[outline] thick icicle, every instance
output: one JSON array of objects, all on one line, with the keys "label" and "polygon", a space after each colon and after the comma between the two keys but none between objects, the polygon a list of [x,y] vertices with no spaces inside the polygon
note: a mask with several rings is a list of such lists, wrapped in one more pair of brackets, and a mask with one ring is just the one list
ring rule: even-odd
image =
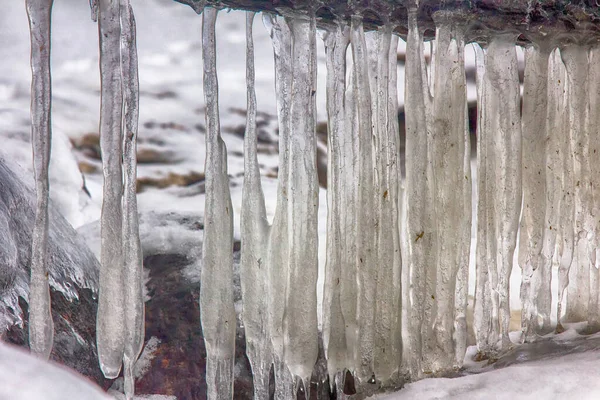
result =
[{"label": "thick icicle", "polygon": [[241,232],[242,240],[240,269],[243,306],[243,318],[246,340],[246,351],[252,368],[254,389],[254,399],[269,399],[269,378],[271,363],[271,345],[268,330],[268,298],[265,294],[267,289],[268,279],[266,260],[267,241],[269,230],[257,156],[256,105],[254,58],[254,49],[252,27],[255,13],[247,13],[246,24],[246,61],[247,107],[246,132],[244,139],[245,154],[244,167],[244,179],[241,221]]},{"label": "thick icicle", "polygon": [[568,105],[568,83],[566,67],[563,62],[562,50],[555,53],[553,65],[553,75],[557,84],[556,91],[564,94],[558,96],[556,107],[558,117],[554,121],[556,128],[557,140],[560,146],[559,152],[560,156],[559,164],[560,172],[560,191],[561,195],[558,225],[558,233],[560,240],[557,246],[558,253],[557,257],[559,261],[558,282],[557,317],[557,331],[563,331],[560,322],[562,315],[562,305],[565,291],[569,283],[569,272],[573,261],[574,249],[574,194],[573,190],[574,180],[574,167],[570,136]]},{"label": "thick icicle", "polygon": [[600,330],[599,287],[600,281],[598,268],[600,260],[598,257],[598,251],[600,248],[600,163],[595,161],[600,153],[600,129],[600,113],[593,111],[599,109],[600,105],[600,46],[596,45],[590,49],[589,56],[589,61],[588,90],[589,100],[586,130],[589,136],[589,154],[591,158],[590,167],[590,180],[591,200],[592,204],[590,217],[592,220],[591,226],[592,230],[590,244],[591,259],[590,274],[590,297],[588,325],[588,329],[593,332]]},{"label": "thick icicle", "polygon": [[406,186],[407,228],[409,283],[409,296],[410,304],[407,304],[409,329],[409,341],[408,345],[410,354],[406,357],[412,377],[422,377],[424,364],[422,365],[424,343],[429,340],[431,327],[430,313],[432,302],[432,279],[428,279],[428,271],[432,269],[432,218],[430,182],[432,181],[432,172],[428,146],[428,138],[431,134],[431,111],[432,107],[426,75],[422,36],[417,25],[417,10],[414,6],[409,8],[408,19],[409,30],[407,40],[405,72],[406,158]]},{"label": "thick icicle", "polygon": [[561,48],[561,55],[567,71],[567,102],[569,121],[569,136],[572,155],[573,169],[573,181],[574,185],[571,189],[574,193],[574,224],[573,241],[575,262],[569,273],[569,284],[567,290],[567,307],[565,319],[569,321],[582,321],[587,320],[589,293],[589,258],[587,234],[589,229],[587,219],[591,212],[590,208],[589,165],[589,140],[585,127],[587,109],[588,59],[588,46],[572,44]]},{"label": "thick icicle", "polygon": [[[392,53],[392,38],[392,25],[386,24],[377,32],[378,38],[375,90],[376,95],[373,99],[374,113],[374,154],[375,164],[374,189],[373,193],[376,216],[375,249],[376,281],[374,339],[374,372],[377,379],[387,385],[398,367],[399,348],[395,342],[397,338],[396,333],[400,323],[398,312],[401,291],[399,274],[401,267],[399,233],[398,185],[400,177],[399,168],[398,129],[394,121],[397,117],[397,110],[392,105],[398,103],[391,97],[390,88],[396,85],[395,75],[390,70],[390,53],[397,60],[397,46]],[[396,65],[392,64],[395,71]]]},{"label": "thick icicle", "polygon": [[464,69],[464,40],[461,31],[453,26],[451,15],[441,12],[434,15],[437,28],[436,41],[433,110],[433,135],[431,143],[431,151],[433,163],[436,233],[436,247],[437,283],[433,316],[434,320],[435,348],[429,350],[435,354],[434,370],[453,368],[456,355],[453,337],[456,283],[460,265],[468,259],[469,242],[465,243],[466,236],[464,230],[469,231],[470,221],[470,213],[465,214],[464,203],[471,194],[464,182],[468,179],[465,169],[465,132],[467,126],[466,113],[466,81]]},{"label": "thick icicle", "polygon": [[532,45],[525,50],[525,68],[523,98],[522,132],[523,138],[522,169],[523,177],[523,206],[520,233],[519,264],[522,270],[522,277],[520,294],[523,307],[522,316],[522,327],[524,339],[531,340],[539,333],[550,329],[551,289],[547,277],[551,275],[550,265],[542,255],[544,234],[546,230],[546,144],[548,140],[546,125],[548,98],[548,70],[549,48],[545,46]]},{"label": "thick icicle", "polygon": [[[555,49],[550,55],[548,63],[548,97],[546,126],[548,137],[545,162],[546,166],[546,196],[547,194],[545,217],[543,253],[545,263],[544,268],[551,270],[556,251],[558,236],[562,235],[561,226],[561,219],[563,191],[564,157],[570,157],[570,153],[565,150],[564,145],[567,135],[565,128],[568,117],[565,112],[565,106],[566,74],[564,65],[561,58],[559,49]],[[561,308],[560,304],[562,297],[560,286],[566,284],[565,279],[569,277],[564,273],[562,266],[559,270],[559,291],[557,313],[557,330],[560,326]],[[543,285],[552,277],[545,277]]]},{"label": "thick icicle", "polygon": [[206,105],[206,151],[205,172],[206,180],[205,225],[203,249],[203,265],[201,273],[200,307],[203,332],[207,353],[206,376],[208,399],[233,399],[233,370],[235,351],[236,318],[233,297],[233,213],[229,188],[229,180],[227,172],[227,150],[220,134],[220,127],[218,103],[218,86],[216,66],[216,48],[215,27],[218,10],[208,7],[203,14],[203,51],[204,73],[204,93]]},{"label": "thick icicle", "polygon": [[100,143],[102,155],[104,182],[101,222],[101,264],[97,320],[97,338],[98,356],[101,369],[106,377],[112,379],[118,376],[122,364],[125,338],[124,312],[123,265],[122,251],[123,247],[122,208],[123,181],[122,166],[122,111],[123,103],[121,75],[120,40],[121,36],[119,0],[99,0],[98,9],[98,22],[100,50],[101,96],[100,127]]},{"label": "thick icicle", "polygon": [[284,332],[284,359],[291,373],[303,380],[304,386],[308,387],[318,351],[317,322],[317,297],[316,290],[318,271],[318,212],[319,188],[316,167],[316,22],[313,14],[309,20],[299,19],[287,19],[292,38],[291,66],[292,70],[290,120],[288,187],[289,197],[288,210],[289,276],[283,324]]},{"label": "thick icicle", "polygon": [[486,130],[483,135],[489,135],[492,142],[487,155],[492,158],[493,169],[487,172],[493,176],[493,187],[491,193],[493,200],[493,211],[497,214],[494,228],[494,240],[497,240],[498,246],[496,255],[497,282],[492,282],[492,289],[498,293],[498,314],[500,338],[504,350],[510,345],[509,330],[510,315],[509,292],[509,284],[513,263],[522,197],[521,178],[521,131],[519,82],[516,51],[514,41],[516,37],[512,34],[504,34],[493,37],[489,45],[486,58],[486,70],[485,79],[489,81],[488,92],[481,101],[488,102],[484,117],[484,126]]},{"label": "thick icicle", "polygon": [[288,26],[283,19],[265,13],[263,20],[272,39],[274,52],[275,70],[275,83],[279,131],[279,159],[277,201],[276,209],[269,237],[267,256],[267,266],[270,286],[266,289],[270,299],[269,312],[269,335],[272,341],[275,382],[275,399],[280,400],[285,400],[293,397],[293,379],[283,359],[283,320],[287,295],[289,268],[287,260],[289,252],[288,237],[289,178],[290,105],[291,101],[291,79],[292,75],[291,66],[291,34]]},{"label": "thick icicle", "polygon": [[31,104],[33,160],[37,196],[35,222],[32,237],[31,269],[29,287],[29,343],[31,351],[44,359],[48,359],[53,345],[54,328],[51,311],[51,305],[47,261],[49,218],[48,210],[49,196],[49,180],[48,176],[51,147],[51,100],[50,41],[52,0],[27,0],[26,5],[29,21],[31,41],[31,67],[32,71]]},{"label": "thick icicle", "polygon": [[491,285],[492,273],[496,267],[495,255],[496,251],[496,241],[491,231],[494,223],[493,205],[491,195],[492,182],[490,176],[493,171],[492,160],[489,149],[490,145],[489,123],[486,117],[489,106],[486,96],[489,90],[489,85],[486,75],[485,60],[487,49],[482,49],[477,43],[475,47],[477,68],[477,96],[478,100],[477,149],[478,190],[477,207],[477,236],[476,259],[476,278],[474,312],[474,328],[478,351],[483,354],[489,353],[493,350],[498,337],[497,308],[497,296]]},{"label": "thick icicle", "polygon": [[143,259],[139,234],[139,226],[136,194],[137,158],[136,154],[139,112],[139,87],[136,39],[136,25],[134,15],[129,0],[121,0],[121,54],[124,108],[124,125],[123,159],[124,177],[123,213],[123,253],[124,269],[123,273],[124,299],[124,324],[126,333],[123,362],[124,366],[124,391],[127,399],[132,399],[135,387],[134,380],[134,367],[143,346],[145,330],[145,317],[143,287]]},{"label": "thick icicle", "polygon": [[357,210],[357,277],[359,293],[357,307],[357,351],[355,355],[355,362],[356,374],[361,381],[369,379],[373,376],[373,348],[374,342],[375,304],[377,270],[375,246],[375,238],[373,186],[373,170],[372,147],[373,140],[372,119],[372,109],[368,59],[362,20],[358,17],[353,17],[351,27],[351,39],[354,69],[354,96],[357,108],[358,130],[358,192],[357,203],[361,205]]},{"label": "thick icicle", "polygon": [[[333,376],[343,371],[349,364],[348,354],[352,354],[352,348],[348,346],[347,324],[355,324],[354,320],[346,322],[343,303],[356,301],[356,297],[345,298],[343,288],[347,283],[343,281],[342,269],[352,269],[345,261],[346,244],[344,238],[349,234],[345,225],[345,214],[349,212],[347,205],[348,196],[352,194],[352,181],[345,179],[344,170],[352,160],[352,153],[347,151],[345,142],[351,134],[346,129],[346,105],[345,101],[346,85],[346,53],[349,42],[349,28],[341,22],[324,33],[327,73],[328,150],[328,173],[327,254],[325,272],[323,311],[323,337],[331,382]],[[341,375],[337,380],[341,382]]]}]

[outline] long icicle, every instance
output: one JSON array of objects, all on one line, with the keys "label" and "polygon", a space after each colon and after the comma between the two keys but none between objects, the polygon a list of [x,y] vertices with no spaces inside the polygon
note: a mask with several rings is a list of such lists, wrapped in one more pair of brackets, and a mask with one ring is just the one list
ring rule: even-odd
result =
[{"label": "long icicle", "polygon": [[398,312],[400,305],[399,297],[401,292],[399,274],[401,267],[398,218],[399,214],[398,203],[398,185],[400,178],[398,156],[398,134],[397,125],[393,122],[397,117],[397,110],[389,103],[395,103],[390,95],[390,87],[396,86],[395,76],[389,68],[396,69],[396,65],[389,62],[390,54],[397,60],[397,48],[391,53],[392,43],[397,43],[392,37],[392,24],[386,23],[377,33],[379,40],[377,51],[377,65],[376,96],[374,100],[376,133],[374,146],[376,183],[373,193],[375,197],[375,210],[378,214],[376,228],[376,243],[377,271],[375,305],[376,317],[374,327],[374,372],[377,379],[384,385],[388,385],[398,367],[398,347],[395,341],[399,323]]},{"label": "long icicle", "polygon": [[254,49],[252,27],[255,13],[249,12],[246,16],[246,60],[247,106],[246,131],[244,139],[245,156],[244,163],[244,180],[241,219],[241,232],[242,240],[240,268],[243,306],[243,317],[246,340],[246,352],[252,368],[254,391],[254,399],[269,399],[269,377],[271,362],[271,347],[268,331],[268,298],[265,294],[267,289],[268,277],[266,265],[266,253],[269,228],[266,216],[265,202],[261,182],[257,153],[256,108]]},{"label": "long icicle", "polygon": [[463,242],[465,238],[464,231],[469,231],[470,221],[470,213],[464,214],[465,197],[470,197],[470,191],[465,193],[465,181],[467,177],[464,170],[465,156],[465,131],[467,123],[465,116],[466,100],[466,81],[464,69],[464,41],[461,31],[453,27],[452,15],[442,12],[434,14],[437,29],[434,74],[433,125],[433,137],[431,142],[434,176],[434,191],[436,218],[436,248],[437,282],[434,312],[434,331],[436,342],[435,348],[430,350],[436,353],[435,358],[434,370],[447,369],[453,367],[456,355],[453,336],[456,282],[461,262],[465,262],[465,250],[468,255],[469,245]]},{"label": "long icicle", "polygon": [[52,0],[27,0],[26,5],[30,28],[31,44],[32,93],[31,106],[33,161],[37,202],[36,201],[35,223],[32,236],[31,272],[29,287],[29,343],[31,351],[44,359],[48,359],[53,346],[54,326],[52,318],[47,258],[49,219],[48,211],[49,195],[49,181],[48,177],[52,138],[51,127],[51,91],[50,46]]},{"label": "long icicle", "polygon": [[429,156],[428,137],[431,133],[431,124],[430,117],[432,105],[426,75],[423,48],[423,39],[417,24],[417,7],[410,7],[408,13],[409,30],[407,40],[405,72],[406,156],[406,191],[408,259],[409,277],[409,296],[410,304],[407,304],[409,328],[409,354],[407,358],[411,375],[416,378],[422,376],[423,370],[422,360],[424,343],[428,340],[430,320],[426,318],[426,311],[431,302],[431,297],[428,293],[427,271],[432,269],[431,257],[432,239],[431,225],[432,221],[431,198],[428,181],[432,179],[431,162]]},{"label": "long icicle", "polygon": [[343,377],[338,375],[348,366],[349,356],[352,352],[348,345],[346,324],[354,324],[354,321],[346,321],[347,313],[344,312],[344,303],[355,302],[356,296],[344,297],[347,292],[342,289],[346,283],[343,278],[342,269],[348,268],[344,261],[344,254],[346,250],[344,238],[349,234],[344,224],[345,214],[349,212],[346,202],[352,188],[352,182],[344,179],[344,168],[348,168],[347,161],[351,160],[352,154],[348,152],[344,145],[350,133],[346,131],[346,106],[345,102],[346,80],[346,53],[349,42],[349,30],[347,25],[340,22],[324,34],[327,74],[328,149],[328,174],[327,253],[325,275],[323,310],[323,337],[331,382],[337,381],[340,385]]},{"label": "long icicle", "polygon": [[551,274],[545,259],[542,255],[544,240],[546,208],[546,144],[548,140],[546,125],[548,98],[548,73],[549,47],[534,44],[525,50],[525,64],[522,125],[523,145],[522,161],[523,169],[523,207],[520,231],[519,264],[522,270],[520,294],[523,308],[521,322],[524,340],[534,340],[537,334],[549,329],[551,304],[550,287],[545,285],[546,274]]},{"label": "long icicle", "polygon": [[283,321],[287,294],[289,269],[288,260],[289,249],[288,240],[288,211],[290,198],[289,189],[289,152],[290,130],[291,80],[292,75],[291,66],[291,34],[288,26],[283,19],[270,14],[264,14],[263,19],[273,43],[275,70],[275,80],[279,133],[279,159],[277,201],[276,209],[269,237],[267,256],[267,266],[269,278],[269,286],[267,290],[270,299],[269,312],[269,334],[273,348],[273,361],[275,380],[275,400],[285,400],[293,397],[293,379],[283,359]]},{"label": "long icicle", "polygon": [[561,55],[567,71],[567,86],[569,126],[569,134],[572,156],[573,168],[573,181],[574,185],[571,189],[574,194],[574,224],[573,241],[575,263],[569,271],[569,285],[567,289],[567,307],[565,319],[572,322],[588,320],[589,282],[589,259],[587,235],[588,231],[587,216],[591,214],[590,210],[589,189],[589,142],[585,127],[585,118],[587,110],[587,101],[588,49],[586,45],[572,44],[561,48]]},{"label": "long icicle", "polygon": [[284,333],[284,359],[291,373],[300,379],[306,392],[309,388],[311,375],[318,354],[317,315],[318,237],[317,219],[318,215],[319,191],[316,166],[316,23],[314,15],[310,15],[309,20],[297,19],[286,19],[292,36],[292,77],[290,110],[289,171],[288,190],[290,194],[288,213],[289,272],[285,314],[283,323]]},{"label": "long icicle", "polygon": [[101,222],[101,264],[97,320],[97,343],[100,366],[105,376],[111,380],[117,377],[122,365],[125,339],[123,274],[122,239],[122,205],[123,185],[122,162],[122,129],[123,103],[121,75],[120,40],[121,36],[119,0],[99,0],[98,9],[98,22],[100,50],[101,96],[100,127],[100,142],[102,155],[104,182]]},{"label": "long icicle", "polygon": [[216,66],[216,42],[215,27],[218,10],[208,7],[203,14],[203,28],[204,93],[206,105],[206,151],[205,170],[206,182],[205,225],[203,249],[203,265],[201,273],[200,307],[203,332],[207,354],[206,376],[208,399],[233,399],[233,370],[235,351],[236,318],[233,297],[233,213],[229,188],[229,180],[227,172],[227,152],[225,144],[220,135],[220,127],[218,101],[218,84]]},{"label": "long icicle", "polygon": [[358,350],[355,356],[356,373],[361,382],[370,379],[373,373],[373,357],[375,310],[375,296],[377,267],[375,259],[374,239],[375,235],[373,193],[373,171],[372,148],[373,139],[372,122],[372,105],[367,50],[361,17],[353,17],[351,27],[351,39],[355,78],[354,97],[356,102],[358,122],[358,155],[359,159],[358,176],[358,202],[360,206],[357,210],[357,251],[358,289],[357,326]]},{"label": "long icicle", "polygon": [[512,270],[522,198],[521,171],[521,131],[519,83],[516,50],[514,42],[515,34],[505,34],[493,38],[490,43],[486,60],[486,77],[489,81],[490,96],[483,99],[491,102],[484,118],[489,119],[491,129],[485,134],[494,135],[488,156],[493,156],[494,169],[488,172],[492,172],[494,177],[493,197],[494,201],[494,210],[496,214],[495,237],[499,244],[496,255],[497,282],[493,282],[493,288],[498,294],[498,312],[501,349],[506,350],[510,344],[509,331],[510,314],[509,291],[510,275]]},{"label": "long icicle", "polygon": [[498,337],[498,329],[497,318],[494,324],[493,314],[496,313],[497,297],[492,290],[491,283],[491,273],[495,268],[495,258],[490,255],[495,254],[496,244],[491,231],[494,222],[493,205],[490,190],[491,192],[492,183],[489,176],[492,172],[491,158],[488,154],[491,141],[489,131],[487,115],[489,105],[486,99],[489,84],[486,75],[485,60],[487,49],[482,49],[477,43],[475,47],[477,70],[477,97],[478,101],[477,145],[478,194],[477,203],[477,236],[476,259],[476,278],[474,312],[474,328],[477,346],[479,353],[484,354],[490,353],[493,349]]},{"label": "long icicle", "polygon": [[123,159],[124,177],[123,213],[123,253],[124,269],[123,273],[124,297],[124,324],[126,333],[123,362],[124,368],[124,388],[126,399],[132,399],[135,391],[134,372],[135,364],[143,347],[145,331],[145,312],[143,292],[143,258],[139,233],[138,211],[136,194],[137,166],[137,143],[139,112],[139,89],[138,66],[136,42],[136,26],[133,10],[128,0],[121,0],[121,54],[124,108],[124,125]]},{"label": "long icicle", "polygon": [[[564,111],[565,101],[565,68],[561,58],[559,49],[555,49],[550,55],[548,63],[548,97],[546,126],[548,137],[545,162],[546,166],[546,191],[547,197],[545,215],[543,254],[545,263],[544,268],[551,272],[554,256],[561,257],[556,250],[558,238],[561,233],[560,226],[563,191],[563,159],[569,155],[563,149],[563,143],[567,134],[565,130],[565,124],[567,117]],[[567,275],[563,273],[564,269],[559,268],[559,289],[557,305],[557,330],[561,330],[560,320],[561,312],[560,302],[562,297],[560,287]],[[550,277],[545,277],[544,286],[548,284]]]}]

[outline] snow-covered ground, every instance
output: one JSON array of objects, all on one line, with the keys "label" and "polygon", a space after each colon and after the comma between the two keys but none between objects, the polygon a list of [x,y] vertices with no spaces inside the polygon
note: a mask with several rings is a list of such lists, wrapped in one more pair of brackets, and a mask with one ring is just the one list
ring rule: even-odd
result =
[{"label": "snow-covered ground", "polygon": [[[138,176],[145,185],[138,197],[142,221],[142,237],[145,251],[183,246],[191,252],[198,251],[197,238],[184,227],[173,224],[153,225],[153,215],[190,215],[202,219],[204,205],[203,174],[205,158],[201,44],[201,18],[190,8],[169,0],[132,0],[137,19],[140,72],[140,123],[139,150],[148,156],[147,162],[140,162]],[[83,233],[92,248],[97,247],[99,213],[102,196],[102,180],[100,160],[89,153],[98,132],[100,90],[97,27],[91,20],[88,2],[84,0],[63,0],[54,3],[52,48],[53,86],[53,155],[51,169],[51,195],[54,202],[69,221]],[[595,369],[590,366],[600,353],[593,352],[549,362],[535,362],[483,374],[448,380],[433,379],[410,384],[397,398],[508,398],[511,392],[517,398],[554,398],[572,385],[569,395],[585,397],[584,389],[596,389],[597,383],[586,382]],[[0,151],[31,172],[29,97],[30,76],[28,23],[23,1],[5,3],[0,16],[0,133],[3,142]],[[245,54],[244,13],[222,11],[217,22],[219,93],[222,132],[229,152],[228,162],[235,219],[235,235],[239,240],[239,220],[241,204],[243,163],[243,130],[246,106],[244,60]],[[260,18],[255,18],[256,84],[259,115],[267,144],[259,155],[268,215],[272,219],[275,207],[277,154],[272,153],[276,140],[276,113],[272,49],[270,40]],[[323,45],[318,41],[319,72],[317,97],[318,121],[325,121],[325,74]],[[321,272],[325,259],[326,194],[324,189],[320,190],[319,232],[319,257]],[[511,304],[514,310],[520,309],[519,292],[520,272],[516,263],[511,280]],[[404,73],[399,65],[399,100],[402,105]],[[474,65],[474,53],[468,48],[466,56],[467,64]],[[474,293],[474,266],[472,262],[469,293]],[[533,377],[544,384],[535,384],[537,396],[533,397]],[[474,87],[469,85],[469,98],[474,99]]]}]

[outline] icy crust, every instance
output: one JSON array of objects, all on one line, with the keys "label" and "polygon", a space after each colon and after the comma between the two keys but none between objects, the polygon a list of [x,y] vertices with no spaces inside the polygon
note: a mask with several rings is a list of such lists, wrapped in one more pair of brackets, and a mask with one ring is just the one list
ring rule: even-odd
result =
[{"label": "icy crust", "polygon": [[[2,238],[0,273],[0,332],[6,331],[11,325],[23,325],[23,312],[17,303],[20,296],[29,302],[29,269],[31,257],[31,236],[34,223],[36,198],[31,181],[20,179],[19,174],[14,172],[18,167],[13,166],[2,156],[0,160],[0,230]],[[47,256],[50,288],[60,292],[70,301],[77,299],[79,288],[89,288],[96,294],[98,287],[99,265],[98,261],[83,239],[75,231],[71,226],[50,203],[49,210],[49,232]]]}]

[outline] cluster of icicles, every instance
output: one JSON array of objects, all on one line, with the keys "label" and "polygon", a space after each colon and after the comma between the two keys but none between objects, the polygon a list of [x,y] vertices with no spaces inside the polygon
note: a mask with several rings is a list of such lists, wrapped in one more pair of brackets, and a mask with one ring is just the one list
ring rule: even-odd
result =
[{"label": "cluster of icicles", "polygon": [[[406,176],[402,187],[397,88],[397,38],[388,22],[375,32],[364,32],[360,16],[336,23],[322,34],[327,56],[328,184],[327,258],[325,272],[322,331],[328,370],[340,396],[348,370],[360,385],[394,386],[408,374],[413,378],[462,366],[467,340],[466,316],[469,266],[472,188],[464,58],[465,34],[451,12],[438,12],[434,58],[428,69],[415,7],[409,9],[405,72]],[[509,282],[519,227],[523,337],[529,339],[552,330],[550,282],[553,259],[559,264],[558,321],[562,316],[563,293],[567,290],[567,320],[588,320],[590,328],[600,327],[596,251],[599,247],[600,163],[591,162],[600,146],[600,114],[593,111],[600,101],[600,48],[573,43],[557,50],[547,40],[527,47],[522,108],[515,45],[517,34],[505,33],[492,36],[485,46],[476,45],[478,113],[477,151],[478,185],[476,288],[473,325],[479,352],[495,355],[509,347]],[[247,116],[242,217],[241,281],[243,300],[243,319],[256,399],[269,399],[270,372],[274,371],[276,399],[292,399],[306,391],[318,354],[317,287],[318,268],[317,225],[319,187],[316,169],[316,23],[314,15],[289,17],[263,16],[274,46],[280,157],[276,212],[272,224],[268,224],[257,156],[256,101],[254,85],[253,13],[247,13]],[[97,326],[99,364],[107,377],[115,378],[124,364],[126,397],[133,397],[133,368],[143,343],[142,264],[135,197],[138,84],[134,17],[128,0],[100,0],[91,4],[99,26],[102,91],[100,126],[104,179],[104,196],[101,221],[101,272]],[[207,354],[206,379],[209,399],[232,399],[236,317],[233,298],[233,213],[228,183],[226,146],[220,137],[215,27],[218,10],[207,7],[203,13],[203,52],[206,111],[206,203],[200,307]],[[51,350],[53,333],[47,272],[48,200],[48,165],[50,153],[50,20],[52,0],[27,0],[32,42],[32,131],[36,185],[38,197],[32,251],[29,330],[31,350],[47,358]]]}]

